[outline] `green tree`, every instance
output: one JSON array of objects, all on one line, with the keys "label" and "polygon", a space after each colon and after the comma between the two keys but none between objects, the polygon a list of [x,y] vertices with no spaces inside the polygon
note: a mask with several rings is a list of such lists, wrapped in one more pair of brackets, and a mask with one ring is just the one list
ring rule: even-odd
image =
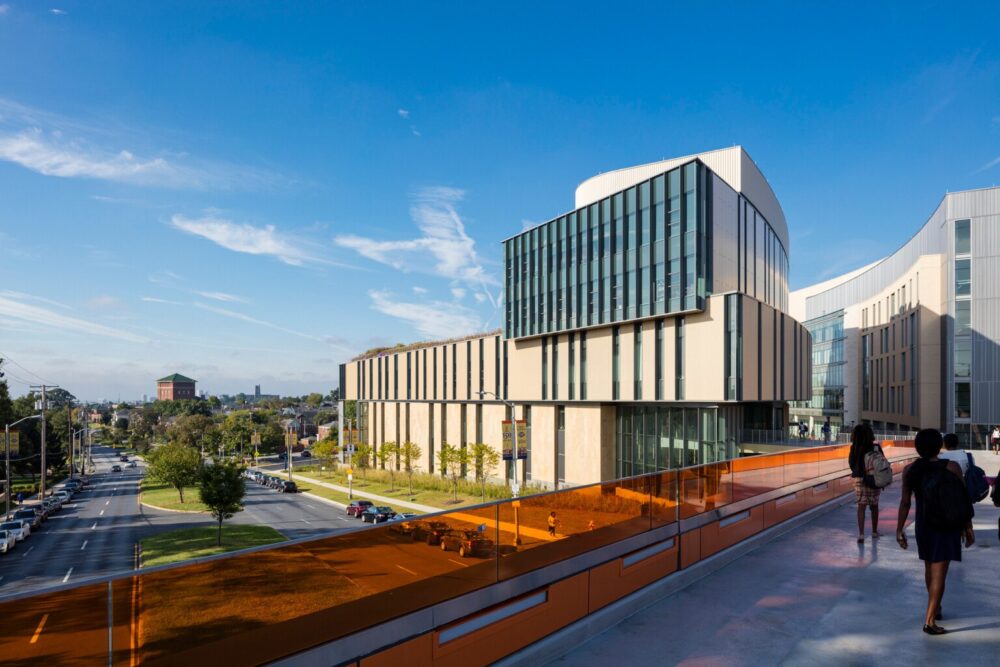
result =
[{"label": "green tree", "polygon": [[320,407],[323,401],[323,395],[317,392],[312,392],[305,397],[304,402],[310,406],[316,408]]},{"label": "green tree", "polygon": [[175,418],[173,422],[167,429],[167,436],[170,441],[179,443],[188,447],[199,448],[207,432],[215,428],[215,424],[211,418],[203,415],[183,415]]},{"label": "green tree", "polygon": [[395,442],[384,442],[378,450],[377,455],[381,469],[388,470],[390,478],[390,491],[394,492],[394,479],[398,464],[399,445]]},{"label": "green tree", "polygon": [[152,481],[170,485],[178,491],[180,503],[184,502],[183,490],[185,486],[194,484],[198,481],[202,466],[201,456],[197,450],[177,443],[170,443],[152,450],[147,458],[148,464],[147,477]]},{"label": "green tree", "polygon": [[486,482],[489,477],[495,470],[499,464],[500,460],[500,455],[496,450],[486,443],[476,443],[471,445],[468,451],[468,456],[472,463],[474,468],[475,480],[480,485],[483,503],[485,501],[485,488]]},{"label": "green tree", "polygon": [[402,466],[407,476],[408,482],[408,492],[412,496],[412,477],[422,453],[421,448],[415,443],[407,441],[403,443],[399,449],[399,452]]},{"label": "green tree", "polygon": [[344,402],[344,420],[357,420],[357,402],[353,400]]},{"label": "green tree", "polygon": [[364,443],[360,443],[355,446],[355,450],[352,456],[351,463],[354,468],[361,470],[363,479],[366,479],[366,471],[371,465],[373,450],[370,444]]},{"label": "green tree", "polygon": [[218,522],[218,535],[217,544],[221,547],[223,521],[230,518],[243,509],[243,500],[245,493],[245,484],[243,478],[243,466],[228,460],[215,459],[212,465],[203,466],[199,478],[199,492],[202,503],[209,507],[212,515]]},{"label": "green tree", "polygon": [[328,463],[333,463],[338,452],[339,448],[335,439],[330,438],[318,441],[313,445],[312,450],[313,454],[319,459]]},{"label": "green tree", "polygon": [[443,474],[450,476],[452,481],[454,500],[457,504],[457,481],[468,461],[468,453],[466,449],[458,447],[442,442],[440,450],[438,454],[439,463]]}]

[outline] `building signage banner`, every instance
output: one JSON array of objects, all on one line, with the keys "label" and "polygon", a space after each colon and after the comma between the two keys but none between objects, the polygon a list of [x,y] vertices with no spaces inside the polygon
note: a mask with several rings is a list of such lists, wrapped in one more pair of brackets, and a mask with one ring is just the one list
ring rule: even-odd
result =
[{"label": "building signage banner", "polygon": [[19,455],[19,432],[15,431],[9,432],[9,443],[10,451],[11,455]]},{"label": "building signage banner", "polygon": [[292,448],[296,444],[298,439],[296,431],[288,431],[285,435],[285,444],[287,448]]},{"label": "building signage banner", "polygon": [[513,426],[511,420],[502,420],[502,459],[506,461],[513,460]]},{"label": "building signage banner", "polygon": [[517,426],[517,459],[527,459],[528,456],[527,449],[528,438],[527,433],[527,422],[524,420],[519,420],[516,422]]}]

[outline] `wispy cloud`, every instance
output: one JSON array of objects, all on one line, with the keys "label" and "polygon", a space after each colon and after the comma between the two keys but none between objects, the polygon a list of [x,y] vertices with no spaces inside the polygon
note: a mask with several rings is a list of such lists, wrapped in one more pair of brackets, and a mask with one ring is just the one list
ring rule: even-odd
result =
[{"label": "wispy cloud", "polygon": [[322,343],[348,354],[354,353],[352,348],[345,346],[341,339],[334,336],[317,336],[285,327],[268,321],[259,319],[243,313],[196,302],[192,304],[197,308],[226,317],[268,328],[294,336]]},{"label": "wispy cloud", "polygon": [[54,329],[64,331],[94,335],[137,343],[149,343],[149,338],[78,318],[67,316],[42,307],[15,300],[4,296],[0,296],[0,316],[26,323],[39,325],[47,329]]},{"label": "wispy cloud", "polygon": [[19,300],[30,300],[68,310],[74,310],[71,306],[58,301],[39,296],[28,294],[21,292],[9,290],[0,290],[0,295]]},{"label": "wispy cloud", "polygon": [[499,284],[496,278],[485,270],[475,247],[475,242],[468,234],[456,207],[465,195],[463,190],[445,187],[423,188],[415,194],[410,213],[422,234],[418,239],[383,241],[357,235],[340,235],[333,241],[339,246],[350,249],[367,258],[405,272],[425,272],[465,284],[483,292],[492,301],[488,288]]},{"label": "wispy cloud", "polygon": [[272,256],[289,265],[298,266],[313,263],[335,264],[317,257],[306,250],[304,242],[280,231],[273,224],[260,227],[245,223],[236,223],[228,219],[209,215],[199,218],[191,218],[181,215],[174,215],[171,219],[172,226],[184,232],[207,239],[228,250],[253,255]]},{"label": "wispy cloud", "polygon": [[54,15],[66,15],[67,12],[65,10],[58,8],[52,8],[48,11]]},{"label": "wispy cloud", "polygon": [[988,170],[1000,164],[1000,155],[986,163],[973,173],[980,173],[984,171]]},{"label": "wispy cloud", "polygon": [[120,307],[122,304],[121,300],[116,297],[109,295],[100,295],[87,301],[88,306],[93,309],[107,309]]},{"label": "wispy cloud", "polygon": [[404,119],[408,119],[411,113],[407,110],[402,108],[398,108],[397,112],[400,117]]},{"label": "wispy cloud", "polygon": [[183,305],[181,302],[155,297],[144,296],[139,299],[144,302],[175,305]]},{"label": "wispy cloud", "polygon": [[377,311],[412,324],[422,335],[437,338],[451,337],[475,332],[482,329],[482,322],[476,313],[458,304],[438,301],[423,303],[406,302],[394,300],[388,291],[370,291],[369,295],[372,300],[372,308]]},{"label": "wispy cloud", "polygon": [[0,4],[0,16],[4,15],[8,13],[11,7],[7,4]]},{"label": "wispy cloud", "polygon": [[425,294],[429,291],[425,288],[417,286],[412,286],[412,290],[414,293],[420,295]]},{"label": "wispy cloud", "polygon": [[223,302],[249,304],[250,300],[246,298],[221,292],[205,291],[196,291],[195,293],[205,298]]},{"label": "wispy cloud", "polygon": [[[267,186],[282,181],[279,177],[264,171],[221,162],[211,162],[192,158],[181,152],[159,151],[156,155],[142,156],[130,149],[121,147],[120,142],[136,140],[135,132],[125,132],[126,139],[118,127],[112,129],[89,125],[52,113],[34,109],[0,97],[0,160],[14,163],[43,175],[62,178],[82,178],[144,186],[195,189],[224,189]],[[116,148],[107,147],[112,142],[120,144]]]}]

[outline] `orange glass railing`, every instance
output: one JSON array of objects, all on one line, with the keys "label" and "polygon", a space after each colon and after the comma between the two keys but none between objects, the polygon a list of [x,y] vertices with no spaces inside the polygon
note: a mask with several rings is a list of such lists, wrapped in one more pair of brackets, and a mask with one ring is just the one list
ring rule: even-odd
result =
[{"label": "orange glass railing", "polygon": [[[672,470],[424,516],[417,519],[261,549],[185,565],[172,566],[57,591],[0,602],[0,652],[6,664],[109,664],[124,665],[259,664],[339,638],[525,573],[661,527],[792,485],[848,474],[846,445],[832,445]],[[901,442],[885,448],[890,459],[912,458],[915,453]]]}]

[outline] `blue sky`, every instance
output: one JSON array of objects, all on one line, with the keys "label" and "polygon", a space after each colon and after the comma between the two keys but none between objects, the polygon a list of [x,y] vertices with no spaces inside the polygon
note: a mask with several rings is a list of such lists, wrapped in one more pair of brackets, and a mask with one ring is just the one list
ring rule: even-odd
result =
[{"label": "blue sky", "polygon": [[152,395],[156,377],[175,371],[193,376],[210,392],[304,392],[335,387],[338,363],[369,346],[490,329],[499,324],[500,239],[571,208],[576,184],[600,171],[737,144],[745,146],[772,184],[790,222],[793,288],[824,279],[881,257],[915,231],[947,191],[1000,183],[1000,50],[996,4],[912,3],[817,6],[812,3],[666,3],[606,4],[342,3],[133,3],[0,0],[0,354],[18,362],[7,367],[15,394],[42,377],[87,398]]}]

